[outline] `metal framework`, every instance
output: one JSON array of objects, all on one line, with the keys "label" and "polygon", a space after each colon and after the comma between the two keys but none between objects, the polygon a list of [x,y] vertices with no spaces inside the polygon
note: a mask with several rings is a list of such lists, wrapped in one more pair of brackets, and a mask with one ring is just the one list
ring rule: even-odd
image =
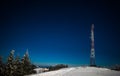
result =
[{"label": "metal framework", "polygon": [[95,61],[95,55],[94,42],[94,24],[92,24],[91,31],[91,47],[90,60],[90,66],[96,66]]}]

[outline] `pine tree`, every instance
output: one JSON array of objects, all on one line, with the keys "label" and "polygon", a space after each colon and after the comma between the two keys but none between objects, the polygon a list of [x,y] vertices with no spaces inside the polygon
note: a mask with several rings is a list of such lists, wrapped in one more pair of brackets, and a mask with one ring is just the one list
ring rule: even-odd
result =
[{"label": "pine tree", "polygon": [[24,75],[31,74],[33,69],[32,70],[32,65],[31,65],[28,53],[28,52],[27,50],[22,60],[23,73]]},{"label": "pine tree", "polygon": [[16,51],[12,50],[10,53],[10,54],[7,60],[6,69],[6,76],[13,76],[15,70],[14,65],[14,52]]},{"label": "pine tree", "polygon": [[16,56],[14,63],[14,71],[15,69],[14,74],[16,76],[23,76],[22,72],[21,71],[22,67],[21,66],[20,57],[18,56]]},{"label": "pine tree", "polygon": [[2,57],[0,55],[0,75],[3,76],[4,75],[4,71],[5,71],[4,65],[2,61]]},{"label": "pine tree", "polygon": [[27,51],[24,56],[20,61],[20,57],[18,56],[17,55],[15,59],[14,56],[14,52],[16,51],[12,50],[10,53],[10,54],[7,59],[7,62],[4,69],[4,67],[1,66],[3,66],[2,63],[2,58],[0,58],[0,76],[22,76],[34,73],[36,73],[32,70],[35,68],[36,68],[36,66],[32,64],[31,63],[29,58],[28,51]]}]

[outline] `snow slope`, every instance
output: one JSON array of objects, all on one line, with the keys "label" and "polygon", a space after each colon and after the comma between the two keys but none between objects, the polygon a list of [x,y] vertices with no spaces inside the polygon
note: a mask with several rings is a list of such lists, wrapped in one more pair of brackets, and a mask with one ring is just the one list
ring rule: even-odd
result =
[{"label": "snow slope", "polygon": [[55,71],[52,71],[38,74],[28,75],[29,76],[120,76],[120,71],[115,71],[104,68],[100,68],[90,67],[72,67],[70,68],[66,68]]}]

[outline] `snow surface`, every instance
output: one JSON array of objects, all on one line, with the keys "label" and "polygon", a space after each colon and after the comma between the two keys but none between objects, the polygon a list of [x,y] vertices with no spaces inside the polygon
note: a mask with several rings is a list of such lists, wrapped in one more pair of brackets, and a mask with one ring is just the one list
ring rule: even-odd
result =
[{"label": "snow surface", "polygon": [[70,68],[66,68],[54,71],[51,71],[38,74],[26,75],[29,76],[120,76],[120,71],[115,71],[104,68],[89,67],[88,67],[72,67]]}]

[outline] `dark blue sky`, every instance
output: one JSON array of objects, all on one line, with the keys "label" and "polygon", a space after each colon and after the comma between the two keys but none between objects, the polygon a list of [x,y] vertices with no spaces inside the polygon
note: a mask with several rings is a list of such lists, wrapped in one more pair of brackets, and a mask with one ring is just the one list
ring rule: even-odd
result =
[{"label": "dark blue sky", "polygon": [[54,64],[61,63],[68,64],[76,66],[76,65],[89,64],[90,48],[90,34],[91,24],[94,23],[95,25],[95,43],[96,59],[96,63],[99,65],[105,65],[120,64],[120,32],[120,10],[119,8],[120,6],[118,1],[103,1],[99,0],[85,1],[53,1],[37,1],[27,0],[29,1],[22,0],[19,0],[15,1],[3,1],[1,6],[0,19],[0,55],[1,55],[6,59],[11,49],[15,49],[16,50],[15,54],[17,55],[19,53],[22,57],[25,52],[27,48],[28,48],[31,60],[33,63],[42,64]]}]

